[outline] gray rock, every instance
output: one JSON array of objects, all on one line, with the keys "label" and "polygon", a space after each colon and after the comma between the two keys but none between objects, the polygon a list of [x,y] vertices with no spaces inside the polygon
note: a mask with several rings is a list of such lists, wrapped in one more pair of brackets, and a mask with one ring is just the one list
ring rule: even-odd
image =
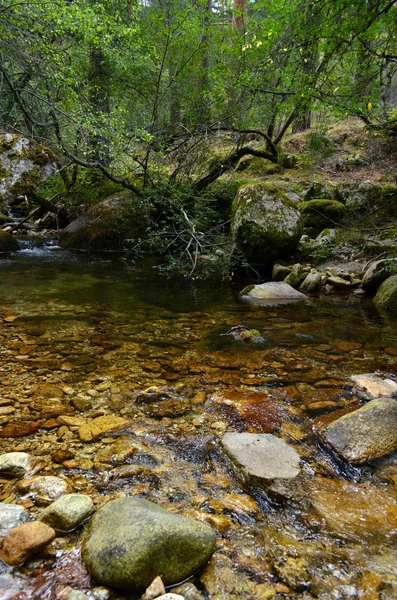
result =
[{"label": "gray rock", "polygon": [[23,507],[15,504],[0,504],[0,537],[4,536],[13,528],[26,522],[28,518],[29,514]]},{"label": "gray rock", "polygon": [[27,473],[32,469],[33,463],[33,458],[29,454],[22,452],[13,452],[0,455],[0,473],[7,476],[18,477],[23,475]]},{"label": "gray rock", "polygon": [[60,497],[49,506],[43,510],[39,517],[40,520],[57,530],[62,531],[71,531],[77,527],[91,515],[94,509],[94,505],[92,499],[88,496],[81,494],[67,494]]},{"label": "gray rock", "polygon": [[323,230],[315,239],[312,245],[315,249],[323,248],[331,245],[335,243],[338,233],[337,229],[328,228]]},{"label": "gray rock", "polygon": [[133,591],[146,589],[157,575],[161,575],[165,585],[175,584],[190,576],[207,562],[214,551],[216,538],[214,531],[208,525],[172,514],[153,503],[140,499],[130,497],[111,501],[100,509],[94,517],[83,545],[82,555],[84,563],[94,580],[106,586]]},{"label": "gray rock", "polygon": [[303,220],[294,203],[276,187],[268,184],[260,183],[252,183],[242,186],[239,190],[233,203],[232,210],[233,215],[231,229],[231,233],[235,243],[240,247],[249,261],[268,262],[278,257],[285,256],[295,249],[303,231]]},{"label": "gray rock", "polygon": [[221,443],[225,451],[236,467],[238,472],[242,477],[245,483],[262,487],[268,492],[278,497],[292,498],[297,496],[300,492],[300,480],[299,456],[296,451],[281,439],[271,434],[237,433],[228,433],[223,436]]},{"label": "gray rock", "polygon": [[390,398],[380,398],[371,401],[361,408],[338,419],[322,428],[319,433],[321,440],[330,447],[345,460],[357,464],[365,463],[375,458],[383,456],[397,449],[397,401]]},{"label": "gray rock", "polygon": [[354,375],[350,378],[354,383],[353,392],[357,394],[361,397],[367,400],[372,400],[381,397],[397,397],[397,383],[390,379],[386,379],[373,373]]},{"label": "gray rock", "polygon": [[389,277],[397,274],[397,258],[390,258],[373,262],[366,270],[363,276],[362,283],[363,289],[373,294],[384,280],[385,281]]},{"label": "gray rock", "polygon": [[381,195],[381,187],[377,184],[366,182],[357,183],[353,182],[345,182],[339,184],[336,188],[336,196],[338,200],[344,203],[349,211],[356,212],[364,210],[373,204]]},{"label": "gray rock", "polygon": [[382,283],[378,289],[374,299],[375,304],[381,307],[393,310],[397,310],[397,275],[392,275],[394,276],[389,277],[384,281]]},{"label": "gray rock", "polygon": [[302,293],[296,290],[291,286],[283,282],[268,282],[258,285],[254,285],[248,286],[241,291],[239,295],[241,298],[259,304],[270,304],[279,302],[283,303],[292,301],[307,300],[306,296]]},{"label": "gray rock", "polygon": [[331,199],[335,197],[335,192],[332,186],[326,183],[313,181],[303,195],[303,200],[308,201],[315,198],[327,198]]},{"label": "gray rock", "polygon": [[272,280],[275,281],[283,281],[287,275],[291,274],[291,267],[285,266],[280,264],[276,264],[273,266],[272,273]]},{"label": "gray rock", "polygon": [[328,277],[327,282],[327,283],[331,285],[337,290],[342,291],[346,290],[351,289],[352,285],[351,281],[349,280],[344,279],[341,277],[336,275],[334,276]]},{"label": "gray rock", "polygon": [[313,269],[307,275],[300,287],[301,292],[314,292],[318,291],[321,287],[323,279],[322,275]]},{"label": "gray rock", "polygon": [[34,495],[35,499],[38,504],[46,505],[52,502],[67,492],[68,488],[68,485],[65,480],[59,477],[51,476],[38,476],[33,479],[29,487],[29,491]]}]

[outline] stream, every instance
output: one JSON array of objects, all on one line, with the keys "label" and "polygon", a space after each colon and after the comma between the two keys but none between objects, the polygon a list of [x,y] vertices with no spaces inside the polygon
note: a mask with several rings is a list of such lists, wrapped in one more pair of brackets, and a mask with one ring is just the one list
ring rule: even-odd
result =
[{"label": "stream", "polygon": [[[318,427],[364,404],[352,391],[351,375],[378,372],[394,379],[397,372],[397,314],[378,310],[371,300],[347,295],[314,296],[306,303],[263,307],[242,303],[237,296],[246,281],[177,286],[160,277],[150,263],[131,270],[117,259],[70,253],[49,244],[39,248],[26,246],[0,263],[0,359],[1,405],[16,409],[0,419],[0,453],[23,451],[37,459],[36,474],[63,477],[70,491],[89,493],[97,508],[113,498],[135,496],[152,501],[174,513],[204,521],[217,530],[217,549],[207,567],[192,580],[201,598],[211,600],[302,598],[381,600],[397,599],[397,455],[390,455],[359,468],[342,462],[318,442]],[[305,490],[301,499],[279,503],[269,499],[261,489],[243,488],[222,451],[219,441],[225,432],[274,433],[296,449],[300,456]],[[1,600],[58,599],[71,587],[96,600],[135,598],[103,589],[90,579],[79,557],[82,530],[57,537],[48,551],[17,569],[0,564],[0,596]],[[79,439],[79,423],[105,414],[128,418],[129,426],[88,442]],[[19,480],[0,479],[0,502],[22,504],[35,517],[43,508]],[[259,330],[265,341],[259,344],[222,335],[238,324]],[[164,395],[160,402],[139,402],[142,392],[153,385]],[[61,419],[64,415],[76,417],[76,422]]]}]

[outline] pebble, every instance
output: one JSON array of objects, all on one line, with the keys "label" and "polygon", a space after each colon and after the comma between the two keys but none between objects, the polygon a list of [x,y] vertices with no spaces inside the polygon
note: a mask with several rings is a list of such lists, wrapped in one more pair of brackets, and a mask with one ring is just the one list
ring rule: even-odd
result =
[{"label": "pebble", "polygon": [[49,506],[43,510],[39,516],[39,520],[49,525],[55,529],[60,531],[67,532],[74,530],[90,516],[95,508],[92,500],[89,496],[82,494],[67,494],[60,497]]},{"label": "pebble", "polygon": [[38,476],[29,481],[28,486],[29,491],[32,493],[37,504],[46,505],[52,502],[67,492],[68,488],[67,482],[61,478],[53,476]]},{"label": "pebble", "polygon": [[26,522],[28,518],[29,514],[23,507],[15,504],[6,504],[0,503],[0,537],[5,536],[9,531],[18,526]]}]

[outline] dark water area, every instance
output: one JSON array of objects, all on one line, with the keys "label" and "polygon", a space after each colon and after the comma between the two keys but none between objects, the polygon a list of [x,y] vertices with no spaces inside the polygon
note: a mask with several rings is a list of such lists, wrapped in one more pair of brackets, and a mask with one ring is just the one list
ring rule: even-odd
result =
[{"label": "dark water area", "polygon": [[[38,460],[38,474],[64,477],[70,490],[89,493],[98,507],[116,497],[138,496],[157,503],[175,513],[201,520],[217,529],[218,549],[205,571],[193,580],[204,599],[262,598],[307,598],[385,600],[397,597],[397,458],[394,454],[360,467],[348,465],[321,445],[317,432],[322,425],[364,404],[352,390],[351,375],[376,372],[395,380],[397,372],[397,314],[378,310],[371,300],[348,295],[312,296],[307,303],[259,307],[242,302],[237,295],[247,282],[176,284],[161,278],[150,263],[130,269],[120,260],[66,252],[55,246],[31,247],[27,246],[0,264],[0,375],[2,399],[12,401],[15,411],[0,427],[0,452],[27,451]],[[304,490],[300,498],[281,503],[267,497],[261,489],[244,487],[222,452],[219,440],[228,431],[272,433],[293,446],[300,455]],[[82,530],[56,539],[49,555],[32,560],[19,570],[0,566],[0,599],[60,598],[69,585],[93,598],[97,585],[90,580],[78,556]],[[129,418],[128,427],[87,442],[82,440],[78,428],[101,414]],[[23,503],[35,518],[42,508],[16,481],[0,480],[0,502]],[[239,324],[259,330],[263,343],[239,342],[224,334]],[[139,394],[153,385],[165,394],[161,402],[139,403]],[[53,460],[54,453],[68,449],[72,458],[59,462]],[[135,449],[132,455],[122,449],[132,439]],[[114,592],[108,598],[134,598]],[[63,421],[64,413],[78,420]]]}]

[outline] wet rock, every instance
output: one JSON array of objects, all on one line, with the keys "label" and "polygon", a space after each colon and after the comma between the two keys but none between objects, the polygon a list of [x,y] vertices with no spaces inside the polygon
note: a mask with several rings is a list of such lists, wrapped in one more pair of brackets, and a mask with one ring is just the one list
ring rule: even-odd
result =
[{"label": "wet rock", "polygon": [[274,566],[277,573],[281,580],[287,584],[291,588],[297,591],[301,591],[308,588],[310,584],[310,576],[306,568],[305,562],[299,558],[287,557],[285,561],[281,563],[275,562]]},{"label": "wet rock", "polygon": [[310,515],[308,519],[321,528],[325,526],[330,531],[345,539],[354,540],[360,543],[364,540],[384,542],[388,538],[395,537],[397,529],[397,504],[395,498],[372,485],[358,484],[315,476],[308,485],[310,499],[319,517],[315,523]]},{"label": "wet rock", "polygon": [[364,273],[362,281],[362,288],[370,293],[374,293],[383,281],[384,281],[389,277],[397,274],[397,258],[390,258],[388,259],[379,260],[370,264]]},{"label": "wet rock", "polygon": [[383,456],[397,449],[397,400],[386,398],[380,398],[371,401],[360,409],[343,416],[319,430],[320,439],[345,460],[353,463],[360,464],[370,461],[375,458]]},{"label": "wet rock", "polygon": [[112,501],[101,508],[95,516],[84,544],[82,554],[84,563],[93,578],[101,584],[130,591],[145,589],[159,573],[162,577],[165,585],[171,585],[186,579],[206,563],[215,549],[215,534],[210,526],[169,513],[155,504],[136,498],[126,498]]},{"label": "wet rock", "polygon": [[300,481],[299,456],[296,451],[282,440],[271,434],[237,433],[228,433],[223,436],[221,443],[224,449],[236,467],[238,472],[246,483],[262,487],[269,493],[281,498],[289,498],[297,496],[300,492]]},{"label": "wet rock", "polygon": [[28,454],[24,452],[13,452],[0,455],[0,474],[12,477],[18,477],[22,476],[27,473],[32,469],[33,465],[33,458]]},{"label": "wet rock", "polygon": [[241,186],[233,203],[232,209],[233,215],[231,229],[232,236],[237,245],[241,248],[248,260],[261,262],[270,261],[277,257],[287,255],[296,248],[302,233],[302,218],[294,203],[276,187],[265,183],[254,183]]},{"label": "wet rock", "polygon": [[173,588],[174,593],[180,594],[186,600],[203,600],[203,597],[194,584],[189,582]]},{"label": "wet rock", "polygon": [[4,536],[12,529],[26,522],[28,518],[29,514],[26,509],[21,506],[14,504],[0,504],[0,537]]},{"label": "wet rock", "polygon": [[100,463],[121,464],[125,463],[127,459],[140,450],[131,440],[119,440],[114,443],[98,451],[94,461],[96,463]]},{"label": "wet rock", "polygon": [[65,532],[72,531],[87,519],[92,513],[94,509],[94,505],[92,500],[89,496],[81,494],[67,494],[60,497],[49,506],[43,510],[38,519],[57,530]]},{"label": "wet rock", "polygon": [[89,600],[88,596],[84,593],[78,590],[71,589],[65,596],[65,600]]},{"label": "wet rock", "polygon": [[170,394],[168,391],[161,388],[157,386],[151,386],[145,390],[137,395],[136,400],[136,404],[150,404],[152,403],[166,400],[170,398]]},{"label": "wet rock", "polygon": [[238,600],[245,599],[250,600],[254,598],[260,600],[261,596],[257,592],[257,587],[253,581],[243,574],[234,570],[232,561],[225,556],[217,554],[212,559],[203,572],[200,578],[201,583],[205,586],[210,598],[216,600]]},{"label": "wet rock", "polygon": [[190,409],[190,401],[186,399],[182,398],[173,398],[175,399],[166,400],[158,404],[155,404],[144,406],[142,410],[147,415],[156,418],[171,417],[177,417],[185,415]]},{"label": "wet rock", "polygon": [[299,263],[294,264],[290,273],[283,282],[289,285],[296,289],[300,286],[301,282],[305,279],[306,275],[301,264]]},{"label": "wet rock", "polygon": [[397,275],[393,275],[385,280],[378,289],[374,299],[375,304],[381,307],[393,310],[397,310]]},{"label": "wet rock", "polygon": [[11,234],[4,231],[0,230],[0,253],[17,251],[20,247],[18,242]]},{"label": "wet rock", "polygon": [[19,526],[11,530],[3,539],[0,551],[0,557],[8,566],[16,566],[22,564],[32,556],[41,550],[55,538],[55,531],[47,525],[38,521],[34,521]]},{"label": "wet rock", "polygon": [[122,429],[127,426],[130,422],[128,419],[116,416],[100,416],[79,428],[78,433],[81,441],[86,442],[90,442],[98,438],[109,431]]},{"label": "wet rock", "polygon": [[242,325],[232,327],[227,333],[220,335],[231,336],[234,340],[239,341],[250,341],[254,343],[264,343],[266,340],[261,335],[259,331],[255,329],[251,329],[247,327]]},{"label": "wet rock", "polygon": [[241,291],[239,295],[242,299],[248,300],[260,304],[283,302],[306,300],[306,296],[289,285],[283,282],[268,282],[258,285],[254,285],[248,286]]},{"label": "wet rock", "polygon": [[24,486],[26,486],[34,497],[36,502],[41,505],[46,505],[52,502],[67,492],[68,488],[67,482],[61,478],[53,476],[38,476],[24,483]]},{"label": "wet rock", "polygon": [[341,291],[347,290],[352,288],[352,284],[350,280],[342,279],[344,278],[335,275],[335,276],[328,277],[327,282],[329,284],[333,286],[336,290]]},{"label": "wet rock", "polygon": [[353,393],[357,393],[361,397],[367,400],[372,400],[383,396],[386,397],[397,397],[397,383],[390,379],[383,378],[373,373],[369,373],[367,374],[354,375],[350,378],[354,383]]}]

